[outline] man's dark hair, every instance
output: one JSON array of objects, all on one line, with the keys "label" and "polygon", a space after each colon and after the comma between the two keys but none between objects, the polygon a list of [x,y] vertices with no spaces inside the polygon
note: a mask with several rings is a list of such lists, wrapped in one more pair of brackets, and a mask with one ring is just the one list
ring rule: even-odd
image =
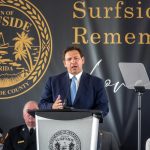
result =
[{"label": "man's dark hair", "polygon": [[81,49],[75,46],[70,46],[72,47],[68,47],[68,48],[64,50],[63,55],[63,60],[65,60],[65,57],[66,53],[74,50],[78,51],[82,59],[82,57],[84,57],[83,53]]}]

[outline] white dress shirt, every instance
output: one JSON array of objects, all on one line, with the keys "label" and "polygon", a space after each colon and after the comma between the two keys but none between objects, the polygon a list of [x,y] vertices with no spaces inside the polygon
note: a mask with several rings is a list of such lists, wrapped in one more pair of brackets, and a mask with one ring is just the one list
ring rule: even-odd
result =
[{"label": "white dress shirt", "polygon": [[77,80],[76,81],[76,89],[78,90],[79,85],[81,76],[82,74],[82,72],[78,73],[80,74],[74,75],[73,75],[69,73],[69,77],[71,80],[73,76],[74,77],[75,76]]}]

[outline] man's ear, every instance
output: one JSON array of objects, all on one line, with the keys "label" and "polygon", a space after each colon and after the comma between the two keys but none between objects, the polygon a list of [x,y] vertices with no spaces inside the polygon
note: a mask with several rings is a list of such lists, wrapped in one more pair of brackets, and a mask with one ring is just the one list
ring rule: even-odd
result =
[{"label": "man's ear", "polygon": [[83,65],[85,62],[85,58],[83,56],[82,59]]}]

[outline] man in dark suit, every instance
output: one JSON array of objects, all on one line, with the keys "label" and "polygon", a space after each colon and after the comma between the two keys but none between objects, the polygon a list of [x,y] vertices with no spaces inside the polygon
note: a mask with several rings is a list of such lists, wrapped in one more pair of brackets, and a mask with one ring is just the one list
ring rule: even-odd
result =
[{"label": "man in dark suit", "polygon": [[[39,104],[40,109],[63,109],[67,104],[67,106],[79,109],[97,109],[102,111],[103,112],[103,116],[106,116],[109,110],[108,107],[108,100],[107,96],[102,79],[96,77],[84,72],[83,69],[83,65],[85,61],[82,51],[79,48],[75,47],[69,47],[64,51],[63,58],[63,63],[67,70],[68,71],[55,76],[49,78],[46,84],[42,98]],[[72,91],[72,85],[74,81],[75,83],[75,90],[73,89]],[[77,92],[72,92],[73,90]]]},{"label": "man in dark suit", "polygon": [[100,144],[98,148],[98,150],[119,150],[119,147],[117,142],[115,138],[111,132],[103,131],[105,130],[100,130],[99,133],[100,143],[98,144]]},{"label": "man in dark suit", "polygon": [[38,109],[38,104],[34,101],[30,101],[26,103],[23,109],[23,119],[24,117],[25,124],[15,127],[9,130],[9,131],[6,136],[4,141],[4,145],[3,150],[36,150],[36,144],[35,127],[35,118],[28,113],[29,110],[34,110]]}]

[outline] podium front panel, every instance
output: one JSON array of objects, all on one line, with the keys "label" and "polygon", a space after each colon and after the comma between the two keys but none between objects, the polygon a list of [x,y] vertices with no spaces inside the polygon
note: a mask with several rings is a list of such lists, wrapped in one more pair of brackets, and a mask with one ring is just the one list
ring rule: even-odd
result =
[{"label": "podium front panel", "polygon": [[[70,112],[65,113],[61,112],[54,114],[51,115],[52,119],[50,117],[43,117],[43,114],[39,115],[40,114],[36,115],[36,121],[37,131],[36,129],[37,135],[37,150],[96,150],[97,146],[97,139],[99,124],[99,120],[93,116],[89,115],[86,114],[88,113],[83,114],[84,112],[80,113],[82,117],[79,117],[79,113],[76,112],[68,114]],[[67,114],[69,116],[69,120],[67,117]],[[61,117],[59,116],[65,116],[63,117],[59,118]],[[61,119],[63,118],[64,120]],[[96,124],[95,122],[96,119]]]}]

